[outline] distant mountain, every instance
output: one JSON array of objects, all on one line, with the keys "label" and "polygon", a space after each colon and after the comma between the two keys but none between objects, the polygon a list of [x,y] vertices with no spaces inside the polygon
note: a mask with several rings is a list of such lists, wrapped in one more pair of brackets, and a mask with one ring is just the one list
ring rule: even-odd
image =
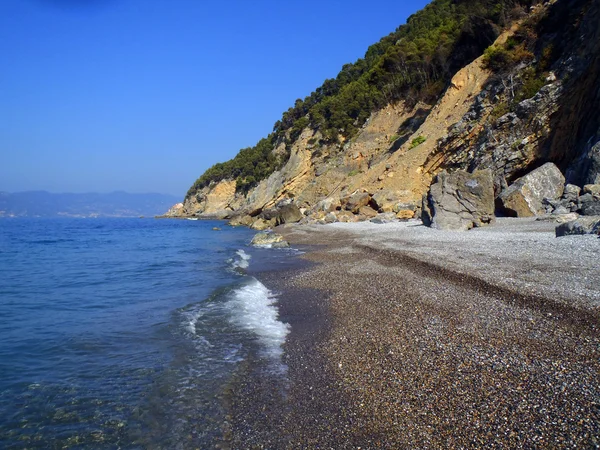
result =
[{"label": "distant mountain", "polygon": [[179,202],[180,198],[172,195],[151,193],[147,194],[132,194],[124,192],[115,192],[106,194],[94,193],[86,193],[82,194],[68,193],[55,194],[44,191],[31,191],[27,192],[12,193],[0,192],[0,217],[123,217],[154,216],[162,213],[175,203]]}]

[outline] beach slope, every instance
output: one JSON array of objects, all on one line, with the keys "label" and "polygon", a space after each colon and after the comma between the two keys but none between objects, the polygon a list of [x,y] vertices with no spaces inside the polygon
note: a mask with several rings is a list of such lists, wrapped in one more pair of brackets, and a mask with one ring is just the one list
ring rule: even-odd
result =
[{"label": "beach slope", "polygon": [[500,219],[496,225],[464,233],[435,231],[415,222],[383,224],[366,223],[284,227],[280,230],[292,244],[313,246],[304,258],[317,264],[301,270],[280,272],[268,282],[280,289],[282,318],[291,322],[293,331],[286,344],[289,389],[272,412],[272,419],[251,425],[251,414],[244,417],[245,434],[239,442],[288,447],[383,448],[587,448],[599,445],[600,429],[599,349],[600,299],[600,240],[594,236],[553,237],[554,224],[534,219]]}]

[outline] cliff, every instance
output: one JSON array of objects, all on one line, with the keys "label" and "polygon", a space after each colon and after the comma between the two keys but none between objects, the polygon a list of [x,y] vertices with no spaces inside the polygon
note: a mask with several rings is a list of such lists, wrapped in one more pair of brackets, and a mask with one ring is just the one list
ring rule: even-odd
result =
[{"label": "cliff", "polygon": [[[600,183],[600,26],[600,4],[593,0],[556,0],[543,3],[527,2],[495,2],[496,7],[511,5],[510,14],[501,21],[490,15],[484,24],[471,17],[464,18],[446,60],[468,62],[455,70],[449,62],[436,80],[433,74],[439,72],[433,63],[432,74],[400,89],[392,96],[380,96],[376,90],[369,91],[379,103],[365,103],[351,126],[345,125],[333,139],[330,123],[321,118],[322,104],[335,97],[321,97],[318,102],[311,100],[315,93],[304,101],[312,108],[286,129],[280,122],[269,137],[272,147],[260,147],[275,170],[261,172],[260,180],[234,169],[207,173],[192,187],[175,215],[229,218],[247,215],[254,217],[277,205],[293,203],[310,219],[355,221],[371,217],[371,210],[396,214],[402,219],[419,213],[422,198],[436,175],[442,171],[491,169],[495,195],[499,196],[516,179],[548,162],[554,162],[565,175],[567,182],[579,185]],[[327,218],[358,193],[369,193],[363,210]],[[391,54],[407,40],[419,35],[419,28],[411,34],[401,28],[395,32],[404,37],[388,45],[385,55]],[[428,14],[444,6],[447,2],[436,0],[423,11]],[[402,70],[397,64],[387,71],[388,80],[397,72]],[[295,110],[307,111],[297,106],[284,114],[283,124]],[[380,91],[388,93],[390,81]],[[482,35],[491,40],[482,45]],[[406,81],[408,72],[401,72]]]}]

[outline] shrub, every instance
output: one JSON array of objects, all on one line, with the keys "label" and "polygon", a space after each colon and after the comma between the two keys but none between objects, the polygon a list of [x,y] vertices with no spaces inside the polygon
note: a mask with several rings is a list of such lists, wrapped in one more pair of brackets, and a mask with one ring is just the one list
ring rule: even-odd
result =
[{"label": "shrub", "polygon": [[491,113],[492,118],[496,119],[501,117],[510,112],[510,108],[507,102],[503,101],[501,101],[495,105]]},{"label": "shrub", "polygon": [[547,75],[544,73],[538,73],[534,67],[529,67],[521,72],[519,81],[516,88],[514,97],[509,107],[513,110],[515,105],[524,100],[531,98],[536,95],[539,91],[546,83],[546,79]]},{"label": "shrub", "polygon": [[411,142],[409,149],[411,149],[415,148],[426,141],[426,138],[422,136],[419,136],[414,139]]}]

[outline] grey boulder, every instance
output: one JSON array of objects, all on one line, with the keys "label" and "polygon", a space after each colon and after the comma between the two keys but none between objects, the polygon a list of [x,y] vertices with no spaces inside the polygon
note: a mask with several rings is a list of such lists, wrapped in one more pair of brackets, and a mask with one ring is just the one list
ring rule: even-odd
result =
[{"label": "grey boulder", "polygon": [[564,223],[556,227],[555,231],[556,237],[566,236],[571,235],[600,234],[600,216],[588,216],[586,217],[581,217],[576,220]]},{"label": "grey boulder", "polygon": [[572,184],[565,184],[563,192],[562,199],[567,201],[576,202],[581,192],[581,188],[579,186]]},{"label": "grey boulder", "polygon": [[430,187],[429,193],[424,197],[422,218],[424,224],[436,229],[465,231],[474,227],[485,226],[495,221],[494,210],[494,192],[492,171],[487,169],[473,172],[457,171],[451,174],[443,171],[438,175]]},{"label": "grey boulder", "polygon": [[552,163],[547,163],[542,166],[530,172],[526,175],[518,179],[500,194],[499,199],[503,207],[508,214],[519,217],[530,217],[542,215],[547,211],[544,204],[544,199],[553,200],[559,199],[563,194],[565,179],[556,165]]},{"label": "grey boulder", "polygon": [[383,224],[387,223],[396,222],[397,221],[396,214],[392,212],[390,213],[381,213],[379,214],[375,217],[371,219],[370,218],[370,222],[378,224]]},{"label": "grey boulder", "polygon": [[582,215],[589,216],[593,216],[600,215],[600,200],[593,198],[587,198],[587,194],[581,197],[580,203],[580,207],[577,211]]}]

